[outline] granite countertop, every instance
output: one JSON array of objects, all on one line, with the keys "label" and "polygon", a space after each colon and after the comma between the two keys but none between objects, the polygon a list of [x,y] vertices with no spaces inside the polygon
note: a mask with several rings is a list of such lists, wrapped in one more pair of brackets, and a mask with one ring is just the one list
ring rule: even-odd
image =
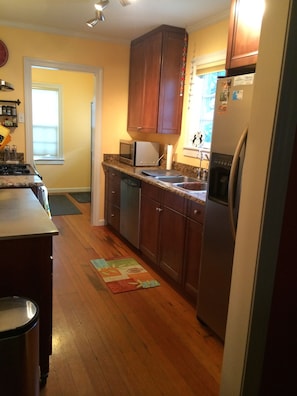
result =
[{"label": "granite countertop", "polygon": [[[174,186],[169,183],[166,183],[159,181],[155,178],[151,176],[146,176],[141,172],[148,169],[153,170],[159,170],[161,167],[133,167],[120,162],[117,160],[112,158],[110,159],[105,159],[102,163],[103,168],[107,167],[108,168],[112,168],[145,182],[155,185],[163,189],[169,190],[179,195],[202,204],[205,204],[206,200],[206,191],[190,192],[186,190],[182,190]],[[186,176],[190,175],[179,172]],[[177,171],[173,169],[173,173]]]},{"label": "granite countertop", "polygon": [[5,176],[0,176],[0,189],[15,187],[25,187],[40,186],[44,185],[40,177],[36,175],[3,175]]},{"label": "granite countertop", "polygon": [[0,239],[14,239],[34,237],[41,237],[47,235],[57,235],[58,231],[55,225],[50,219],[30,188],[8,188],[0,190]]}]

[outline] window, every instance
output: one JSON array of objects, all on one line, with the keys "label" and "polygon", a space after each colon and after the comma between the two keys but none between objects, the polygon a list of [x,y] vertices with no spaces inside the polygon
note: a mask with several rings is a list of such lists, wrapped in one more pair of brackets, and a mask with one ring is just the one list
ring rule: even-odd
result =
[{"label": "window", "polygon": [[62,147],[62,133],[61,110],[61,87],[59,86],[50,84],[34,83],[32,86],[32,114],[33,136],[33,152],[34,160],[40,162],[59,163],[63,160]]},{"label": "window", "polygon": [[188,109],[188,120],[186,138],[184,144],[184,155],[187,155],[197,157],[199,151],[209,151],[211,143],[214,110],[216,86],[218,76],[225,76],[225,71],[224,67],[225,61],[225,56],[220,52],[204,57],[193,60],[192,65]]}]

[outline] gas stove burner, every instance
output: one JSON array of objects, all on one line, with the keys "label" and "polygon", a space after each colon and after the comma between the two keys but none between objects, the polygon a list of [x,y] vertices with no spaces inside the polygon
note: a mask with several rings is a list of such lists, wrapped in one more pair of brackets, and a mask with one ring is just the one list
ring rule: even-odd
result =
[{"label": "gas stove burner", "polygon": [[28,164],[0,164],[0,175],[9,175],[13,176],[14,174],[15,176],[22,175],[34,175],[36,174],[33,168]]}]

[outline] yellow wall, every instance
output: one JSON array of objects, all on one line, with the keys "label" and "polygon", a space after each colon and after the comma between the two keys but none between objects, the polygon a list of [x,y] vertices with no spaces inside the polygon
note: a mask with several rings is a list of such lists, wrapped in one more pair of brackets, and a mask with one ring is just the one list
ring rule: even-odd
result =
[{"label": "yellow wall", "polygon": [[[0,97],[9,100],[19,99],[22,103],[17,110],[24,113],[24,57],[91,66],[103,68],[102,111],[102,153],[118,152],[118,139],[128,137],[126,130],[128,89],[129,55],[129,45],[65,36],[0,26],[0,36],[7,46],[9,53],[9,60],[0,70],[0,78],[11,82],[14,86],[15,90],[11,92],[0,92]],[[19,151],[25,151],[25,132],[23,124],[19,124],[12,137],[12,143],[17,145]]]},{"label": "yellow wall", "polygon": [[[118,153],[118,139],[128,137],[126,125],[127,119],[128,81],[129,71],[129,45],[98,41],[87,39],[49,34],[1,26],[0,31],[0,37],[8,46],[10,57],[6,65],[1,68],[1,78],[13,83],[16,91],[3,93],[7,99],[14,99],[19,98],[22,102],[18,110],[24,111],[23,57],[28,57],[101,67],[104,69],[103,80],[103,103],[102,112],[103,116],[102,125],[103,136],[102,141],[102,153]],[[228,24],[227,19],[189,34],[183,117],[182,126],[182,132],[180,136],[145,135],[147,140],[153,140],[162,143],[175,145],[176,159],[180,162],[187,163],[193,160],[183,156],[182,149],[185,131],[189,84],[191,68],[191,60],[196,57],[223,50],[227,48]],[[14,143],[24,150],[25,147],[24,129],[21,124],[13,136]]]},{"label": "yellow wall", "polygon": [[[101,141],[102,153],[118,153],[119,139],[124,138],[129,138],[127,131],[127,111],[129,67],[129,45],[109,42],[102,42],[94,40],[51,34],[0,26],[0,37],[7,45],[10,56],[6,65],[0,69],[0,78],[8,81],[14,84],[16,90],[12,92],[1,92],[0,96],[8,100],[20,99],[22,103],[19,107],[19,112],[24,112],[24,57],[36,58],[44,60],[99,67],[103,69],[102,106],[102,119],[101,123],[102,137]],[[180,136],[145,135],[145,138],[140,134],[132,136],[141,139],[157,141],[163,144],[173,144],[176,161],[196,166],[198,164],[196,159],[184,157],[182,151],[185,131],[191,60],[196,57],[227,49],[228,20],[223,21],[189,34],[189,45],[188,50],[182,131]],[[25,134],[24,125],[20,124],[13,135],[12,143],[17,145],[19,151],[25,151]],[[100,185],[100,208],[101,218],[103,218],[104,186]]]},{"label": "yellow wall", "polygon": [[57,189],[70,189],[78,191],[86,190],[90,187],[91,145],[91,128],[90,105],[94,97],[94,76],[90,73],[56,70],[47,70],[39,68],[32,68],[32,82],[59,84],[62,89],[62,114],[63,142],[64,164],[60,165],[41,165],[37,163],[37,169],[42,176],[46,185],[50,190]]}]

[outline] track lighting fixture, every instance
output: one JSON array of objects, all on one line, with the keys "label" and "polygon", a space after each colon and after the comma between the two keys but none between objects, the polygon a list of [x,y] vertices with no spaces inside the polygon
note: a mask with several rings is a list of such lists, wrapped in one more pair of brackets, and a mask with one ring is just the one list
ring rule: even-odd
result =
[{"label": "track lighting fixture", "polygon": [[[95,18],[92,19],[86,22],[87,26],[91,28],[92,28],[100,21],[102,21],[102,23],[105,19],[105,15],[104,17],[103,11],[107,6],[109,4],[109,0],[100,0],[100,1],[94,4],[95,9],[96,11]],[[131,4],[131,0],[119,0],[122,6],[126,6]]]},{"label": "track lighting fixture", "polygon": [[86,23],[88,27],[92,28],[100,21],[104,21],[105,19],[105,18],[102,11],[100,11],[96,10],[96,13],[95,18],[92,19],[86,22]]},{"label": "track lighting fixture", "polygon": [[94,5],[95,9],[99,11],[103,11],[109,3],[109,0],[102,0],[100,1]]},{"label": "track lighting fixture", "polygon": [[126,6],[131,4],[131,1],[129,0],[120,0],[120,2],[122,6]]},{"label": "track lighting fixture", "polygon": [[94,5],[95,9],[95,18],[92,19],[86,22],[87,26],[91,28],[93,28],[100,20],[101,22],[105,21],[105,17],[103,13],[104,8],[105,9],[109,2],[109,0],[102,0],[100,1]]}]

